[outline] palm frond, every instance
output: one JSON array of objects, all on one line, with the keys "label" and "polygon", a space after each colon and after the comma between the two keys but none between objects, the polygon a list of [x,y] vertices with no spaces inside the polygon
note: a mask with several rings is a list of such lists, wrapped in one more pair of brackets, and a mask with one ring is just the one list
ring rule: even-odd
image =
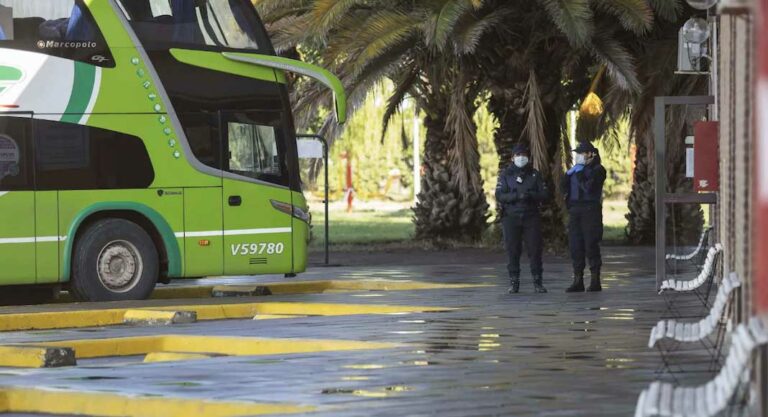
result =
[{"label": "palm frond", "polygon": [[283,14],[286,10],[299,9],[308,9],[312,1],[313,0],[253,0],[253,3],[257,10],[261,18],[264,22],[273,21],[273,16]]},{"label": "palm frond", "polygon": [[287,17],[294,16],[299,16],[307,13],[311,11],[311,7],[308,0],[291,0],[287,1],[265,0],[260,1],[261,6],[257,6],[257,10],[262,21],[265,25],[269,25]]},{"label": "palm frond", "polygon": [[359,4],[367,3],[367,0],[314,0],[313,3],[311,26],[314,31],[325,34],[340,21],[343,16],[352,8]]},{"label": "palm frond", "polygon": [[608,31],[599,31],[595,36],[593,40],[591,49],[593,54],[598,60],[606,65],[610,77],[619,87],[629,91],[638,91],[640,88],[640,83],[637,78],[636,68],[632,54]]},{"label": "palm frond", "polygon": [[532,68],[529,73],[529,77],[524,98],[527,117],[525,126],[522,133],[528,139],[535,168],[540,171],[544,171],[548,169],[549,165],[545,127],[547,123],[543,108],[540,89],[536,74]]},{"label": "palm frond", "polygon": [[395,89],[391,96],[387,99],[387,105],[383,116],[382,141],[383,142],[390,123],[393,116],[399,112],[400,108],[408,93],[412,90],[414,85],[418,79],[419,72],[416,66],[410,65],[406,65],[400,73],[390,77],[395,85]]},{"label": "palm frond", "polygon": [[[410,61],[409,54],[412,48],[412,44],[405,42],[395,46],[376,58],[369,61],[365,67],[351,71],[348,67],[353,64],[347,62],[340,66],[337,74],[341,79],[348,94],[348,117],[354,115],[363,104],[371,89],[379,83],[393,71],[393,67],[400,63]],[[296,126],[300,126],[308,120],[316,113],[318,107],[331,105],[332,91],[314,82],[304,90],[295,93],[298,98],[294,113],[297,120]],[[343,127],[337,124],[333,115],[329,114],[326,118],[320,131],[331,143],[343,132]]]},{"label": "palm frond", "polygon": [[676,21],[679,17],[683,9],[683,5],[681,0],[649,0],[654,10],[658,16],[664,19],[672,22]]},{"label": "palm frond", "polygon": [[428,16],[424,24],[425,42],[427,46],[435,48],[440,51],[444,50],[453,31],[458,21],[468,13],[476,9],[471,0],[444,0],[439,8]]},{"label": "palm frond", "polygon": [[470,0],[470,2],[472,6],[475,10],[479,10],[481,8],[486,4],[487,0]]},{"label": "palm frond", "polygon": [[505,8],[500,8],[480,18],[470,15],[468,15],[457,24],[452,38],[455,52],[460,55],[467,55],[475,53],[482,37],[488,32],[499,26],[505,18],[509,16],[509,9]]},{"label": "palm frond", "polygon": [[294,47],[301,43],[306,41],[310,35],[304,28],[308,23],[309,17],[307,14],[298,16],[287,16],[269,25],[268,29],[270,33],[275,50],[279,53]]},{"label": "palm frond", "polygon": [[418,33],[421,22],[414,16],[395,10],[384,10],[373,14],[355,34],[351,34],[355,39],[348,39],[353,43],[341,41],[335,48],[344,48],[345,42],[352,51],[349,60],[353,63],[352,68],[357,72],[366,67],[369,62],[396,46],[413,37]]},{"label": "palm frond", "polygon": [[453,79],[451,96],[445,128],[451,139],[451,148],[450,152],[451,168],[460,191],[465,194],[481,192],[482,182],[480,175],[480,159],[476,134],[476,128],[473,118],[473,97],[467,97],[468,77],[463,69],[457,69]]},{"label": "palm frond", "polygon": [[562,33],[574,46],[582,46],[586,44],[591,37],[593,30],[593,14],[590,4],[590,0],[538,0],[544,7],[550,18]]},{"label": "palm frond", "polygon": [[642,35],[648,32],[652,27],[654,18],[652,9],[646,0],[594,0],[593,3],[597,8],[616,17],[624,28],[638,35]]}]

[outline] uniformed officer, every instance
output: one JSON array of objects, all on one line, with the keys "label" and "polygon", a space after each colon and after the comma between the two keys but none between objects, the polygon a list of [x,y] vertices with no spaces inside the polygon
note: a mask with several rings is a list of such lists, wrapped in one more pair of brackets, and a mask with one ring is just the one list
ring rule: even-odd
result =
[{"label": "uniformed officer", "polygon": [[588,259],[591,273],[591,282],[586,291],[595,292],[602,290],[600,277],[602,264],[600,248],[603,233],[602,210],[602,199],[603,187],[606,177],[606,171],[602,165],[598,150],[590,142],[581,142],[575,150],[575,165],[564,175],[561,186],[565,197],[569,213],[569,243],[573,267],[573,283],[565,292],[584,292],[584,270],[586,266],[585,258]]},{"label": "uniformed officer", "polygon": [[504,239],[509,261],[508,270],[511,283],[509,294],[519,292],[520,262],[523,240],[525,243],[534,284],[534,291],[538,293],[546,293],[543,283],[542,253],[543,249],[539,204],[543,202],[549,198],[549,192],[539,172],[530,165],[530,153],[526,145],[518,144],[513,150],[512,164],[501,172],[499,176],[495,193],[497,201],[502,206],[502,222]]}]

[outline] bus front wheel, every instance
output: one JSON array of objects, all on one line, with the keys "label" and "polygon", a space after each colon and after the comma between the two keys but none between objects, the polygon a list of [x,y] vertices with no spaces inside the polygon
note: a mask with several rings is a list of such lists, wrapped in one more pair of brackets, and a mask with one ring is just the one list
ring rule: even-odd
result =
[{"label": "bus front wheel", "polygon": [[75,245],[70,292],[75,299],[86,301],[105,301],[138,300],[148,298],[155,286],[159,275],[158,267],[159,262],[157,249],[148,233],[138,225],[127,220],[114,218],[99,220],[89,226],[78,239]]}]

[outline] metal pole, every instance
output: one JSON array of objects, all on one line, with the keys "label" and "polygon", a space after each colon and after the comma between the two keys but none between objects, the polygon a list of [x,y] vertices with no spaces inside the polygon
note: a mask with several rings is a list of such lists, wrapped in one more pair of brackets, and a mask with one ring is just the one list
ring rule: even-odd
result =
[{"label": "metal pole", "polygon": [[665,97],[655,97],[655,104],[654,125],[655,147],[655,177],[656,235],[656,251],[655,255],[656,273],[656,287],[657,291],[661,289],[661,284],[666,274],[666,206],[664,200],[666,192],[666,146],[665,133],[666,117],[665,112],[666,108]]},{"label": "metal pole", "polygon": [[324,178],[325,182],[324,187],[324,209],[325,211],[324,218],[325,264],[327,267],[329,264],[329,147],[325,138],[319,137],[323,144],[324,154]]},{"label": "metal pole", "polygon": [[571,149],[575,149],[577,140],[577,125],[578,121],[577,118],[578,113],[576,110],[572,110],[568,113],[570,113],[570,135],[569,140],[571,147]]},{"label": "metal pole", "polygon": [[324,169],[324,211],[325,217],[324,215],[325,265],[330,266],[329,257],[329,181],[329,146],[327,141],[323,136],[315,134],[299,134],[296,138],[306,138],[318,140],[322,143],[323,147]]},{"label": "metal pole", "polygon": [[414,102],[413,136],[413,177],[414,203],[418,201],[418,196],[421,190],[421,179],[420,144],[420,125],[421,121],[419,117],[418,107]]}]

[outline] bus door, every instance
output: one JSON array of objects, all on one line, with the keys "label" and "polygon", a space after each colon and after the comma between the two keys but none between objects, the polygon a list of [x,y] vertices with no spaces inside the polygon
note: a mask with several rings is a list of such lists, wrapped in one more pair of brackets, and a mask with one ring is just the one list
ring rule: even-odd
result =
[{"label": "bus door", "polygon": [[[34,284],[36,280],[35,231],[35,202],[32,143],[32,115],[28,113],[22,114],[0,113],[0,285],[19,284]],[[59,259],[53,259],[54,263]]]},{"label": "bus door", "polygon": [[223,206],[225,275],[234,275],[274,273],[292,271],[292,205],[286,157],[286,129],[283,122],[283,114],[279,111],[233,111],[220,113],[222,141],[224,151]]}]

